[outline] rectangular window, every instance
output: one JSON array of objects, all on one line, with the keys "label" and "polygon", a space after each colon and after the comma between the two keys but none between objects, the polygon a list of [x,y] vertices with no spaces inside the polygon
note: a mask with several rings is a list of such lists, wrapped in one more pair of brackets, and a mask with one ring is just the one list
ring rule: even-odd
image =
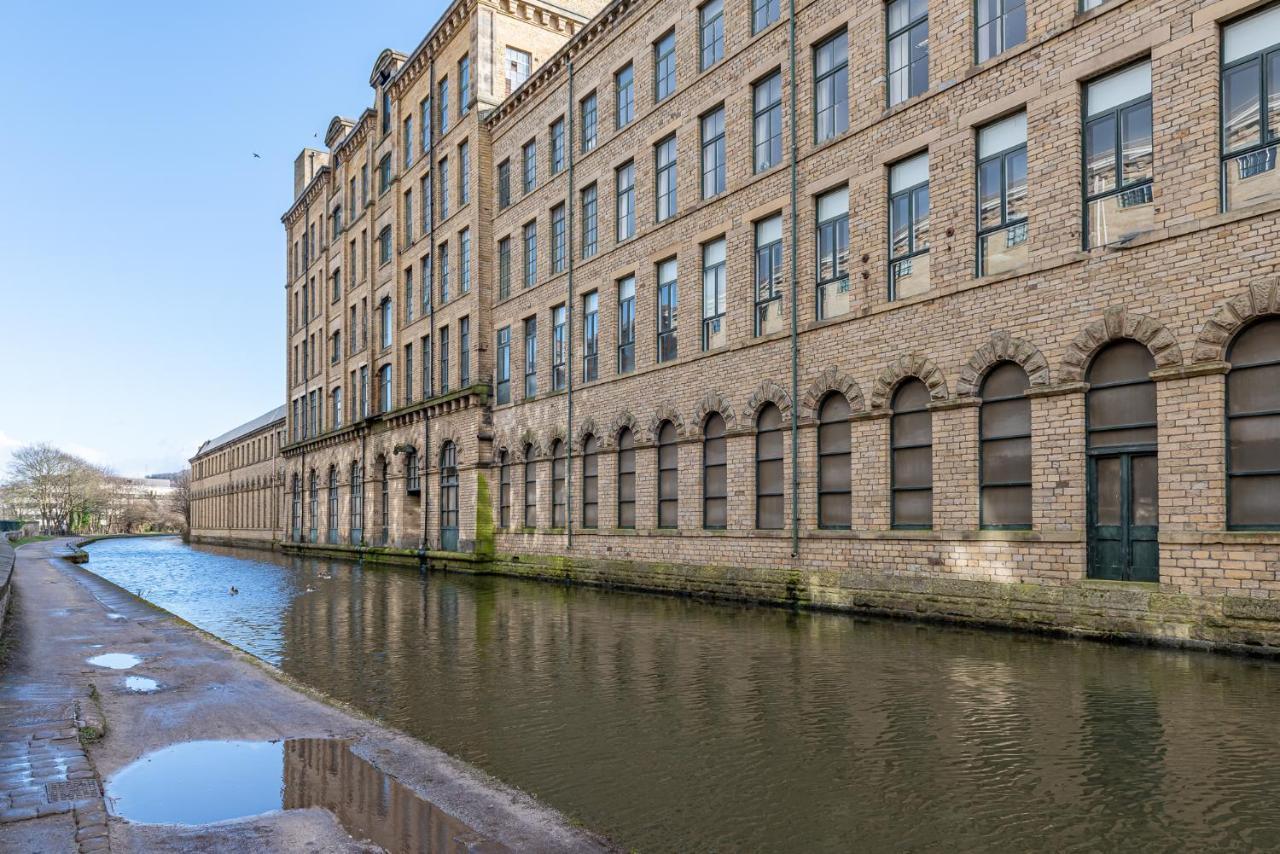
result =
[{"label": "rectangular window", "polygon": [[531,73],[532,59],[528,52],[508,46],[506,50],[506,72],[507,94],[515,90],[527,80]]},{"label": "rectangular window", "polygon": [[332,422],[335,429],[343,427],[342,391],[341,387],[335,387],[332,391]]},{"label": "rectangular window", "polygon": [[511,204],[510,177],[510,160],[504,160],[498,166],[497,172],[498,196],[498,203],[499,209],[504,209]]},{"label": "rectangular window", "polygon": [[404,392],[406,404],[413,400],[413,345],[411,343],[404,345],[404,359],[403,372],[405,388]]},{"label": "rectangular window", "polygon": [[583,297],[583,369],[582,374],[583,382],[591,382],[598,379],[598,347],[599,343],[598,328],[598,294],[594,290]]},{"label": "rectangular window", "polygon": [[442,177],[439,183],[439,208],[441,216],[441,221],[447,220],[450,215],[449,176],[448,157],[442,157],[439,162],[438,174]]},{"label": "rectangular window", "polygon": [[442,137],[447,133],[449,126],[449,91],[447,78],[443,78],[438,82],[437,89],[437,103],[439,118],[440,136]]},{"label": "rectangular window", "polygon": [[536,140],[529,140],[523,147],[523,182],[522,189],[525,194],[532,192],[536,185]]},{"label": "rectangular window", "polygon": [[460,117],[468,114],[471,87],[469,55],[464,54],[458,61],[458,112]]},{"label": "rectangular window", "polygon": [[676,214],[677,209],[676,138],[674,134],[657,143],[655,147],[655,179],[656,221],[662,222]]},{"label": "rectangular window", "polygon": [[469,228],[464,228],[459,234],[459,292],[464,294],[469,292],[471,280],[471,245]]},{"label": "rectangular window", "polygon": [[434,358],[433,346],[430,334],[422,337],[420,344],[420,358],[422,365],[422,388],[424,399],[430,398],[434,393],[432,370]]},{"label": "rectangular window", "polygon": [[726,189],[726,149],[725,144],[724,107],[720,106],[701,118],[701,192],[704,199],[717,195]]},{"label": "rectangular window", "polygon": [[510,338],[511,330],[509,325],[498,330],[496,338],[497,342],[496,369],[496,401],[499,406],[510,402],[511,343]]},{"label": "rectangular window", "polygon": [[459,205],[466,205],[469,201],[469,174],[470,170],[469,149],[469,143],[464,140],[458,147],[458,169]]},{"label": "rectangular window", "polygon": [[552,275],[557,274],[564,271],[566,263],[566,229],[565,206],[562,202],[551,209],[552,234],[551,257]]},{"label": "rectangular window", "polygon": [[757,337],[782,331],[783,325],[782,280],[783,276],[782,237],[782,215],[778,214],[755,223],[755,251],[754,255],[755,271],[755,297],[754,328]]},{"label": "rectangular window", "polygon": [[753,86],[753,121],[754,171],[758,173],[764,171],[781,162],[782,144],[782,78],[780,72],[776,72]]},{"label": "rectangular window", "polygon": [[618,281],[618,374],[627,374],[635,371],[635,281],[633,275]]},{"label": "rectangular window", "polygon": [[553,322],[552,337],[552,365],[551,382],[553,391],[565,389],[567,380],[566,362],[567,352],[566,326],[567,314],[566,306],[562,304],[553,308],[552,313]]},{"label": "rectangular window", "polygon": [[361,205],[367,205],[369,197],[369,174],[368,163],[361,164]]},{"label": "rectangular window", "polygon": [[414,318],[413,279],[413,271],[412,266],[405,269],[404,274],[404,322],[407,325],[412,323]]},{"label": "rectangular window", "polygon": [[440,391],[441,395],[449,393],[450,388],[450,377],[449,354],[450,349],[449,334],[449,326],[441,326],[437,334],[439,343],[439,357],[440,361],[439,368]]},{"label": "rectangular window", "polygon": [[379,315],[380,347],[384,350],[392,345],[393,326],[393,317],[392,302],[390,298],[384,298],[379,305]]},{"label": "rectangular window", "polygon": [[525,355],[524,376],[524,397],[527,399],[535,397],[537,393],[537,316],[524,319],[524,351]]},{"label": "rectangular window", "polygon": [[433,298],[433,266],[431,253],[427,252],[420,261],[421,279],[421,292],[423,313],[426,314],[432,306]]},{"label": "rectangular window", "polygon": [[420,121],[422,128],[420,136],[421,142],[421,148],[423,152],[428,152],[431,142],[432,125],[431,118],[431,99],[429,95],[420,102]]},{"label": "rectangular window", "polygon": [[660,101],[674,93],[676,85],[675,31],[671,30],[658,39],[653,45],[654,59],[655,102]]},{"label": "rectangular window", "polygon": [[413,242],[413,217],[412,190],[406,190],[404,194],[404,234],[406,246]]},{"label": "rectangular window", "polygon": [[635,173],[634,162],[628,162],[616,170],[616,241],[621,242],[635,235]]},{"label": "rectangular window", "polygon": [[565,142],[564,138],[565,124],[563,118],[558,118],[551,125],[549,130],[550,146],[550,174],[554,175],[559,173],[564,167],[564,159],[565,155],[564,146]]},{"label": "rectangular window", "polygon": [[1087,248],[1125,241],[1155,227],[1155,211],[1153,199],[1153,152],[1151,74],[1150,64],[1147,60],[1088,83],[1085,88],[1084,169],[1086,184],[1085,236]]},{"label": "rectangular window", "polygon": [[391,128],[391,98],[389,90],[384,87],[381,92],[381,132],[384,136],[390,132]]},{"label": "rectangular window", "polygon": [[583,190],[581,194],[582,218],[582,234],[581,238],[582,258],[592,258],[597,252],[597,186],[593,183]]},{"label": "rectangular window", "polygon": [[586,153],[591,151],[596,147],[597,139],[597,117],[598,111],[596,94],[594,90],[580,101],[580,118],[581,152]]},{"label": "rectangular window", "polygon": [[723,0],[710,0],[699,9],[700,29],[700,69],[705,70],[724,57],[724,33]]},{"label": "rectangular window", "polygon": [[422,212],[422,230],[423,234],[429,234],[432,223],[432,196],[433,188],[431,175],[427,174],[422,177],[420,184],[420,193]]},{"label": "rectangular window", "polygon": [[848,78],[847,73],[848,51],[848,34],[843,31],[818,45],[814,53],[814,93],[815,141],[821,143],[842,133],[848,129]]},{"label": "rectangular window", "polygon": [[439,260],[439,296],[441,304],[447,303],[450,298],[450,272],[448,242],[443,242],[438,246],[437,256]]},{"label": "rectangular window", "polygon": [[620,129],[630,123],[634,117],[634,90],[633,67],[629,63],[615,74],[615,113],[616,127]]},{"label": "rectangular window", "polygon": [[368,366],[361,366],[359,369],[359,393],[358,397],[359,403],[359,418],[369,418],[368,378]]},{"label": "rectangular window", "polygon": [[661,363],[674,360],[678,357],[678,276],[676,259],[672,258],[661,262],[657,266],[657,361]]},{"label": "rectangular window", "polygon": [[537,278],[537,232],[536,221],[532,221],[523,226],[523,287],[528,288],[536,284]]},{"label": "rectangular window", "polygon": [[781,0],[752,0],[752,31],[753,35],[764,29],[780,18]]},{"label": "rectangular window", "polygon": [[1028,261],[1026,113],[1022,112],[982,127],[978,133],[978,156],[977,173],[978,195],[978,275],[983,276],[1001,273],[1024,265]]},{"label": "rectangular window", "polygon": [[1026,15],[1025,0],[976,0],[975,25],[977,63],[982,63],[1025,41],[1026,37]]},{"label": "rectangular window", "polygon": [[725,325],[726,303],[726,242],[723,237],[703,245],[702,250],[703,262],[702,317],[702,347],[704,351],[724,346],[727,342],[727,331]]},{"label": "rectangular window", "polygon": [[404,119],[403,126],[403,137],[402,144],[404,155],[404,166],[407,168],[412,165],[414,152],[413,137],[413,117],[410,115]]},{"label": "rectangular window", "polygon": [[465,389],[470,383],[470,339],[469,316],[464,316],[459,321],[459,386]]},{"label": "rectangular window", "polygon": [[1280,5],[1274,5],[1225,25],[1222,32],[1221,110],[1222,170],[1222,203],[1225,210],[1237,210],[1280,199],[1280,169],[1277,161],[1280,150]]},{"label": "rectangular window", "polygon": [[378,239],[379,264],[385,264],[391,261],[392,257],[392,231],[390,226],[386,226],[379,232]]},{"label": "rectangular window", "polygon": [[511,242],[510,237],[505,237],[499,240],[498,251],[499,300],[509,298],[510,292],[511,260]]},{"label": "rectangular window", "polygon": [[891,0],[887,9],[887,41],[888,105],[893,106],[925,92],[928,87],[928,9],[927,0]]},{"label": "rectangular window", "polygon": [[388,152],[379,162],[378,169],[379,194],[381,195],[390,189],[392,181],[392,169],[391,156]]},{"label": "rectangular window", "polygon": [[929,157],[927,152],[897,163],[890,168],[889,180],[890,190],[889,206],[890,226],[890,300],[899,299],[928,291],[930,282],[929,231],[930,198],[929,193]]}]

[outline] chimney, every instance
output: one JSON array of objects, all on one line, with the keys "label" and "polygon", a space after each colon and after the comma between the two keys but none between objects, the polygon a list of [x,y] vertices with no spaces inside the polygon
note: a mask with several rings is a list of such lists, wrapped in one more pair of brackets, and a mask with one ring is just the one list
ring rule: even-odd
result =
[{"label": "chimney", "polygon": [[299,196],[321,168],[329,163],[329,153],[311,148],[304,148],[295,160],[294,169],[294,199]]}]

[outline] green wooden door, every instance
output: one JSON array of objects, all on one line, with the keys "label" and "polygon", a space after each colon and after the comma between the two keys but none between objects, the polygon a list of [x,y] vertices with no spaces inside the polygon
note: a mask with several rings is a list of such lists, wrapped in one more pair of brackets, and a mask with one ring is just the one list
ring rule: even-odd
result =
[{"label": "green wooden door", "polygon": [[1093,456],[1090,460],[1089,497],[1089,578],[1131,581],[1158,581],[1158,502],[1156,453],[1133,452]]}]

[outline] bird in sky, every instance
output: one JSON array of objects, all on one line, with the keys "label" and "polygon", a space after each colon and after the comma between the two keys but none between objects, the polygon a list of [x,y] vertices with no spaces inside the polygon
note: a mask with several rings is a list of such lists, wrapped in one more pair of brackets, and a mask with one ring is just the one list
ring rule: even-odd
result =
[{"label": "bird in sky", "polygon": [[258,153],[254,152],[255,153],[252,153],[253,158],[255,158],[260,159],[260,155]]}]

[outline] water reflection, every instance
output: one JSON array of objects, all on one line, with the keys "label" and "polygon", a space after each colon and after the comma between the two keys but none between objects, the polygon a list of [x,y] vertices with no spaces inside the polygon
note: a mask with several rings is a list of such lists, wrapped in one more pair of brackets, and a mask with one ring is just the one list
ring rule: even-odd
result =
[{"label": "water reflection", "polygon": [[[186,547],[173,541],[117,540],[90,545],[92,569],[283,668],[293,676],[479,766],[629,846],[650,850],[811,850],[945,847],[949,850],[1263,848],[1280,846],[1280,816],[1269,801],[1280,782],[1280,730],[1274,724],[1280,669],[1266,662],[823,615],[804,615],[493,578],[432,574],[285,558],[260,552]],[[224,593],[232,583],[243,592],[233,600]]]}]

